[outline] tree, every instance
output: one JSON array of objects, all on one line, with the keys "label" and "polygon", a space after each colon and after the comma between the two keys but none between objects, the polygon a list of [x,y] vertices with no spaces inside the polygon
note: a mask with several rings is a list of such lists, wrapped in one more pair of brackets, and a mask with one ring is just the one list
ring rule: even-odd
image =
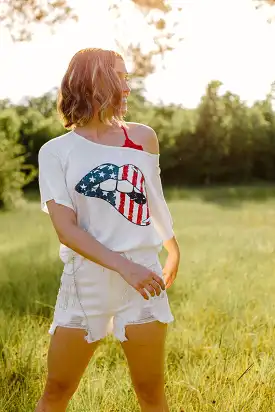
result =
[{"label": "tree", "polygon": [[[163,58],[166,52],[173,50],[179,42],[183,39],[177,31],[177,27],[179,27],[179,13],[175,16],[174,9],[170,6],[168,1],[162,0],[132,0],[130,3],[129,0],[112,0],[109,10],[113,15],[116,26],[117,38],[117,45],[127,59],[131,60],[134,77],[139,83],[147,76],[153,73],[155,69],[154,61],[156,56]],[[146,30],[146,42],[129,40],[129,36],[122,30],[127,27],[126,21],[134,15],[142,17],[144,24],[142,30]],[[180,12],[182,10],[179,6],[176,11]]]},{"label": "tree", "polygon": [[[179,24],[178,18],[174,17],[170,18],[172,15],[173,5],[176,10],[178,16],[183,9],[180,5],[181,2],[175,2],[172,0],[110,0],[110,11],[115,12],[117,17],[122,17],[125,9],[125,5],[130,3],[135,7],[134,12],[141,13],[149,26],[154,27],[155,33],[152,39],[155,46],[151,51],[144,52],[141,42],[135,44],[123,41],[118,41],[118,45],[124,53],[125,56],[131,56],[133,61],[133,70],[136,78],[142,78],[154,72],[154,65],[153,61],[155,56],[159,56],[163,57],[166,52],[173,50],[175,46],[182,38],[175,34],[175,29]],[[70,6],[67,0],[7,0],[1,2],[0,19],[0,24],[8,30],[13,41],[28,41],[32,39],[33,29],[36,24],[44,24],[54,29],[56,25],[70,19],[77,20],[77,16],[74,11]],[[275,0],[250,0],[255,2],[258,7],[264,4],[271,6],[275,6]],[[122,23],[119,18],[118,24]]]},{"label": "tree", "polygon": [[[172,14],[172,8],[169,4],[169,1],[161,0],[110,0],[110,11],[114,13],[114,17],[118,19],[119,25],[123,19],[125,8],[130,4],[134,13],[139,13],[144,19],[148,27],[152,29],[147,39],[146,43],[150,42],[155,46],[149,51],[144,51],[143,46],[140,42],[134,43],[126,41],[118,41],[118,45],[126,58],[130,56],[133,64],[133,71],[136,79],[142,79],[146,76],[154,72],[154,60],[155,56],[159,56],[163,57],[166,52],[173,50],[175,46],[181,39],[176,33],[176,28],[179,24],[175,17],[171,18]],[[31,40],[36,25],[43,24],[55,29],[56,25],[69,19],[78,20],[74,11],[70,6],[67,0],[10,0],[1,2],[0,24],[8,30],[13,41],[18,42]],[[181,11],[181,7],[176,10]]]},{"label": "tree", "polygon": [[48,0],[44,1],[36,0],[8,0],[1,3],[0,24],[8,30],[13,41],[28,41],[32,39],[33,27],[38,24],[44,24],[48,26],[53,30],[57,24],[69,19],[77,20],[77,17],[70,6],[68,4],[67,0]]},{"label": "tree", "polygon": [[30,107],[38,111],[46,118],[48,118],[56,114],[56,101],[58,89],[57,88],[53,88],[52,90],[38,97],[28,97],[30,96],[25,97],[22,101],[23,107]]},{"label": "tree", "polygon": [[18,142],[20,134],[21,120],[14,108],[9,108],[1,111],[0,116],[0,208],[9,208],[17,206],[22,201],[23,195],[22,188],[32,181],[37,174],[35,169],[30,165],[25,165],[26,155],[26,149]]},{"label": "tree", "polygon": [[[164,0],[130,0],[134,7],[132,13],[141,13],[149,27],[153,28],[154,35],[148,37],[146,44],[150,43],[150,37],[153,39],[154,46],[150,51],[144,52],[142,43],[138,42],[135,44],[128,41],[128,36],[122,35],[122,40],[116,43],[126,57],[131,57],[135,79],[140,80],[153,73],[155,68],[154,59],[157,56],[163,57],[167,51],[172,51],[175,47],[183,38],[176,34],[176,29],[179,24],[180,15],[184,12],[184,1]],[[116,13],[117,26],[121,26],[127,3],[129,3],[129,0],[111,0],[110,10]],[[265,4],[271,6],[275,6],[275,0],[250,0],[255,2],[258,7]]]}]

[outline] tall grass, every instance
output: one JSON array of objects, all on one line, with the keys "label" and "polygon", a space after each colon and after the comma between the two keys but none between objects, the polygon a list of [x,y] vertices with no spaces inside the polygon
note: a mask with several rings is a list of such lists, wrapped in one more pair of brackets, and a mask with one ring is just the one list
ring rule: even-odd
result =
[{"label": "tall grass", "polygon": [[[169,328],[166,355],[166,389],[171,412],[215,411],[220,412],[275,412],[275,366],[274,353],[275,331],[274,327],[275,311],[275,236],[274,232],[275,216],[275,201],[273,189],[259,189],[252,191],[248,188],[219,188],[215,190],[187,190],[171,194],[170,208],[174,218],[177,236],[181,245],[182,259],[177,281],[168,292],[175,321]],[[0,303],[0,410],[4,412],[32,412],[43,388],[46,371],[46,357],[49,340],[48,329],[52,315],[62,267],[58,257],[58,241],[47,216],[41,213],[37,202],[31,200],[24,209],[16,212],[0,214]],[[69,412],[133,412],[139,410],[127,370],[126,362],[119,344],[113,337],[108,337],[100,346],[91,362],[71,403]]]}]

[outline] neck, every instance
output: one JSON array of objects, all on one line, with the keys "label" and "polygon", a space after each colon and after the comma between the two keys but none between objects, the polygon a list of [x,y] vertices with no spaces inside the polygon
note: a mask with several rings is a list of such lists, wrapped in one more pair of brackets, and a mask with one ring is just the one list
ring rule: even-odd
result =
[{"label": "neck", "polygon": [[101,122],[97,113],[96,113],[93,118],[88,121],[84,127],[88,129],[104,129],[112,127],[111,123],[110,125]]},{"label": "neck", "polygon": [[85,137],[94,141],[100,141],[102,136],[109,132],[110,130],[114,131],[118,130],[118,126],[114,121],[113,123],[109,125],[101,122],[97,114],[95,114],[95,116],[91,119],[83,126],[78,126],[74,128],[75,132]]},{"label": "neck", "polygon": [[99,118],[98,114],[94,114],[96,115],[91,119],[83,126],[77,126],[75,129],[76,132],[80,130],[88,132],[103,132],[108,130],[109,129],[114,127],[114,125],[109,125],[101,122]]}]

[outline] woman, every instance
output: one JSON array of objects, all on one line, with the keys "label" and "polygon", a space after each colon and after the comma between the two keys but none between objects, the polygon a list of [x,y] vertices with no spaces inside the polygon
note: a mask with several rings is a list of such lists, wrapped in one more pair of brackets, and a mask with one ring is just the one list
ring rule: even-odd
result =
[{"label": "woman", "polygon": [[[78,52],[72,59],[63,79],[58,99],[58,110],[65,127],[71,131],[46,143],[39,152],[39,182],[41,195],[42,209],[49,214],[61,244],[60,255],[64,265],[53,321],[50,330],[52,336],[48,356],[48,376],[44,392],[37,406],[36,412],[63,412],[77,388],[82,375],[101,339],[111,332],[120,340],[128,362],[133,383],[142,412],[168,411],[164,390],[164,347],[167,324],[173,320],[165,290],[173,283],[177,273],[179,262],[179,248],[173,232],[171,217],[163,195],[159,173],[158,141],[155,133],[150,127],[140,124],[123,122],[127,109],[127,99],[129,95],[128,76],[123,58],[113,51],[98,49],[85,49]],[[158,256],[163,244],[169,254],[163,271]]]}]

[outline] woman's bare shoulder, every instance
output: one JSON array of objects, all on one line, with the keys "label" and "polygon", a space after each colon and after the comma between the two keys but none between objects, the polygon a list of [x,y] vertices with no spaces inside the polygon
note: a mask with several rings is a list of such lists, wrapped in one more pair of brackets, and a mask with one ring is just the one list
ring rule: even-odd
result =
[{"label": "woman's bare shoulder", "polygon": [[154,154],[158,154],[159,152],[159,144],[158,139],[156,133],[152,127],[139,123],[129,122],[127,122],[129,138],[139,145],[142,145],[144,151]]}]

